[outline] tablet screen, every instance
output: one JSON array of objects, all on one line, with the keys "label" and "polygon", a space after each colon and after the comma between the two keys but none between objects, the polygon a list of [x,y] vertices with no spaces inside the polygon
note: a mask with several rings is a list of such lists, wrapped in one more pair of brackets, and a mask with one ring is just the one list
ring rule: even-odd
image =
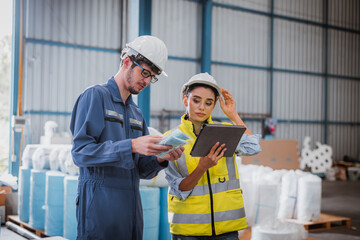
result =
[{"label": "tablet screen", "polygon": [[226,152],[224,153],[224,157],[231,157],[234,153],[239,142],[247,127],[236,125],[210,124],[205,124],[201,130],[190,153],[191,156],[196,157],[202,157],[207,155],[210,151],[213,146],[216,142],[220,142],[220,145],[225,143],[225,147],[227,148]]}]

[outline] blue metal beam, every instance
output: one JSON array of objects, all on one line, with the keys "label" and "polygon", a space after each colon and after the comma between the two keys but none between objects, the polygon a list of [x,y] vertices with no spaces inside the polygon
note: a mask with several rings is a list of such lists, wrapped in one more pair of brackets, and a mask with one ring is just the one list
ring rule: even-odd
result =
[{"label": "blue metal beam", "polygon": [[72,112],[64,112],[48,111],[44,111],[32,110],[31,110],[24,111],[24,114],[33,115],[49,115],[66,116],[71,116]]},{"label": "blue metal beam", "polygon": [[[18,101],[19,68],[20,60],[20,44],[21,30],[20,26],[21,16],[21,4],[20,0],[13,0],[13,14],[12,19],[13,23],[12,28],[12,45],[11,76],[11,80],[10,93],[11,97],[10,102],[10,124],[9,147],[9,165],[8,172],[14,176],[18,176],[19,163],[19,159],[13,157],[19,156],[19,148],[21,139],[19,139],[20,134],[14,131],[11,121],[12,117],[17,115]],[[15,159],[15,162],[11,161]]]},{"label": "blue metal beam", "polygon": [[201,58],[201,72],[207,72],[211,75],[211,46],[212,30],[211,32],[212,24],[212,6],[213,4],[212,0],[203,0],[202,7],[202,42],[201,47],[202,45]]},{"label": "blue metal beam", "polygon": [[55,41],[45,40],[36,39],[32,38],[27,38],[25,39],[26,43],[29,43],[45,45],[56,46],[70,48],[80,49],[84,50],[97,51],[113,53],[120,54],[121,50],[122,49],[117,49],[105,48],[90,46],[80,45],[67,43]]},{"label": "blue metal beam", "polygon": [[[325,123],[325,121],[321,120],[310,120],[290,119],[277,119],[279,124],[280,123],[303,124],[321,124],[321,125]],[[328,125],[342,125],[347,126],[345,125],[352,126],[360,126],[360,122],[356,122],[336,121],[327,121]],[[259,122],[262,120],[258,118],[242,118],[242,120],[247,121]],[[173,115],[171,116],[167,116],[164,118],[169,119],[175,119],[177,120],[182,116],[180,115],[177,116]],[[224,121],[228,121],[230,120],[226,117],[214,117],[217,119]],[[160,115],[151,115],[151,118],[156,119],[162,118],[164,116]]]},{"label": "blue metal beam", "polygon": [[272,118],[273,114],[273,85],[274,87],[273,78],[273,67],[274,49],[274,8],[274,0],[271,0],[271,12],[270,31],[270,97],[270,104],[269,109],[270,115]]},{"label": "blue metal beam", "polygon": [[13,21],[12,40],[11,73],[11,93],[10,116],[10,120],[12,116],[13,115],[17,115],[18,97],[18,88],[19,72],[20,50],[20,0],[13,0]]},{"label": "blue metal beam", "polygon": [[326,25],[324,34],[325,42],[325,53],[324,64],[325,62],[324,72],[325,76],[324,77],[324,143],[327,144],[328,142],[328,94],[328,26],[327,28],[328,20],[328,0],[325,0],[325,25]]},{"label": "blue metal beam", "polygon": [[182,61],[198,62],[201,62],[201,59],[191,58],[182,57],[172,56],[168,56],[168,59]]},{"label": "blue metal beam", "polygon": [[330,25],[327,23],[325,23],[309,20],[299,18],[288,16],[277,14],[273,14],[268,12],[257,10],[241,7],[233,5],[215,2],[214,1],[213,5],[216,6],[245,12],[250,13],[266,16],[285,20],[297,22],[321,27],[327,27],[331,29],[335,29],[336,30],[349,32],[357,34],[360,34],[360,32],[358,29],[354,29],[342,27],[340,26]]},{"label": "blue metal beam", "polygon": [[[151,20],[152,4],[152,0],[139,0],[139,35],[151,35]],[[150,101],[151,85],[150,85],[143,90],[141,92],[138,96],[138,106],[139,106],[141,110],[145,120],[148,126],[150,125]]]},{"label": "blue metal beam", "polygon": [[[354,77],[341,75],[331,74],[327,74],[320,72],[303,71],[299,70],[287,69],[276,68],[272,68],[273,72],[281,72],[297,74],[310,75],[314,76],[323,77],[327,76],[329,78],[335,78],[347,80],[355,80],[360,81],[360,77]],[[213,61],[210,63],[214,64],[226,66],[236,67],[243,68],[254,69],[267,71],[271,71],[270,67],[259,66],[242,64],[234,63],[219,61]]]}]

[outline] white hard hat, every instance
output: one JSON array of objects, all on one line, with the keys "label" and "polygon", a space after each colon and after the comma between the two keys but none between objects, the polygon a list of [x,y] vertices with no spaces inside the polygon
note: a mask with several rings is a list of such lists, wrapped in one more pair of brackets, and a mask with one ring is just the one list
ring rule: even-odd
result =
[{"label": "white hard hat", "polygon": [[206,72],[207,73],[203,73],[197,74],[190,78],[189,81],[184,84],[182,88],[181,94],[182,94],[181,98],[182,98],[188,88],[189,87],[194,84],[203,84],[208,85],[212,87],[217,91],[219,96],[221,96],[221,93],[222,91],[220,87],[217,83],[215,79],[211,75]]},{"label": "white hard hat", "polygon": [[165,67],[168,57],[168,51],[166,46],[163,41],[156,37],[147,35],[143,35],[145,36],[140,36],[138,37],[133,41],[127,44],[125,46],[134,50],[142,55],[150,61],[166,76],[168,75],[164,72]]}]

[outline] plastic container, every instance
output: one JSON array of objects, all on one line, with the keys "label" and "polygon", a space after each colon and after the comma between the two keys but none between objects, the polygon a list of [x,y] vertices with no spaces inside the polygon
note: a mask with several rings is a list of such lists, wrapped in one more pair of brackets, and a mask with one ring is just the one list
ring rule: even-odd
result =
[{"label": "plastic container", "polygon": [[45,211],[43,207],[45,203],[45,195],[46,171],[42,170],[31,169],[30,186],[30,212],[29,223],[32,228],[40,229],[44,229]]},{"label": "plastic container", "polygon": [[21,166],[20,171],[19,181],[18,202],[18,207],[19,219],[24,222],[29,222],[29,217],[30,211],[29,207],[30,197],[30,172],[31,170]]},{"label": "plastic container", "polygon": [[143,209],[144,228],[143,233],[143,239],[146,240],[158,240],[159,238],[159,233],[160,211],[160,189],[157,187],[140,187],[140,192]]},{"label": "plastic container", "polygon": [[171,240],[170,225],[168,221],[168,187],[160,187],[160,221],[159,236],[159,240]]},{"label": "plastic container", "polygon": [[76,200],[78,181],[78,177],[76,176],[66,176],[64,180],[64,211],[63,236],[67,239],[72,240],[76,240],[77,234],[77,230],[76,209],[76,203],[75,198]]},{"label": "plastic container", "polygon": [[63,236],[63,224],[64,202],[64,182],[65,174],[58,171],[48,171],[46,174],[46,187],[45,210],[45,224],[44,229],[46,234],[50,236]]}]

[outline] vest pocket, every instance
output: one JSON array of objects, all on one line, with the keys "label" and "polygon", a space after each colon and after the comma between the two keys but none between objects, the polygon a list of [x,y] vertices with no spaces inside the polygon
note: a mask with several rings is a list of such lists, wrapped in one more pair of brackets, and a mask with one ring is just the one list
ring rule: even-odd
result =
[{"label": "vest pocket", "polygon": [[234,189],[226,191],[226,194],[229,207],[230,206],[232,206],[236,208],[243,208],[244,206],[243,198],[242,193],[242,191],[239,187],[238,189]]}]

